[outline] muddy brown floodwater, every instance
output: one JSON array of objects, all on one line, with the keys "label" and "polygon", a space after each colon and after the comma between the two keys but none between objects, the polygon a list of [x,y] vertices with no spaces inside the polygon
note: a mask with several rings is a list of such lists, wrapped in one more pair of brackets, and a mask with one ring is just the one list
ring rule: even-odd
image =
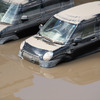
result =
[{"label": "muddy brown floodwater", "polygon": [[[11,42],[10,42],[4,45],[1,45],[0,48],[0,100],[100,100],[100,52],[82,58],[66,63],[59,64],[57,67],[48,69],[39,67],[39,65],[34,64],[24,60],[22,60],[17,56],[19,49],[19,47],[20,43],[26,38]],[[75,0],[75,4],[77,5],[86,2],[85,0]],[[88,1],[94,1],[92,0],[87,0],[88,3]]]}]

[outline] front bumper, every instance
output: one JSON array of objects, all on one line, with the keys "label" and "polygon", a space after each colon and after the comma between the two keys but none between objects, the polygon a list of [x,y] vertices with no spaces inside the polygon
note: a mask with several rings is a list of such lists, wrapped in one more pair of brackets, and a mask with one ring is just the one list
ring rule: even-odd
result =
[{"label": "front bumper", "polygon": [[23,50],[24,51],[19,51],[19,52],[18,56],[23,59],[23,58],[29,61],[34,63],[38,63],[41,67],[47,68],[51,68],[57,65],[57,63],[62,59],[58,59],[47,61],[41,60],[39,57],[28,52]]}]

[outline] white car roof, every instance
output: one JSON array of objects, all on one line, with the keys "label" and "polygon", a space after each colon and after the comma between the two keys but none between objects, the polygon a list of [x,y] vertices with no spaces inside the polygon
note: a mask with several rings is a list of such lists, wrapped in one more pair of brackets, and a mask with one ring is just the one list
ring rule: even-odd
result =
[{"label": "white car roof", "polygon": [[95,1],[97,2],[92,2],[84,4],[71,8],[67,10],[65,10],[55,15],[54,16],[59,19],[65,21],[76,24],[78,24],[83,20],[87,20],[94,17],[98,14],[100,14],[100,1]]},{"label": "white car roof", "polygon": [[22,4],[28,3],[30,1],[28,0],[3,0],[3,1],[11,3]]}]

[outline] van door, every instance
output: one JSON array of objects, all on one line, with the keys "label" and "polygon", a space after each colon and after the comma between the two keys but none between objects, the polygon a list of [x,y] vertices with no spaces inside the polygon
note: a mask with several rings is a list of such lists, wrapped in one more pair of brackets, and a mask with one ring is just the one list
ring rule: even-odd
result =
[{"label": "van door", "polygon": [[61,4],[61,10],[64,10],[74,6],[74,1],[72,0],[60,0]]},{"label": "van door", "polygon": [[[8,25],[9,27],[7,29],[3,30],[3,34],[1,35],[5,36],[9,36],[14,34],[14,32],[15,32],[19,29],[18,25],[19,27],[18,23],[19,24],[18,20],[19,21],[18,17],[17,17],[20,6],[19,4],[11,4],[6,12],[3,17],[2,16],[1,22],[6,23],[8,23]],[[7,24],[6,24],[6,25],[7,25]]]},{"label": "van door", "polygon": [[46,21],[56,13],[58,13],[60,8],[60,0],[42,0],[43,9],[45,12],[45,14],[41,17],[43,17],[43,21]]},{"label": "van door", "polygon": [[34,0],[33,2],[28,3],[24,5],[22,5],[22,7],[20,15],[20,20],[19,29],[21,30],[26,29],[31,27],[35,27],[34,26],[39,24],[41,21],[41,11],[40,13],[41,8],[41,4],[38,0]]},{"label": "van door", "polygon": [[91,52],[97,48],[98,48],[99,41],[98,40],[97,36],[95,32],[95,27],[96,21],[94,20],[92,21],[90,21],[82,24],[81,30],[80,30],[76,33],[75,33],[73,37],[73,42],[75,39],[76,38],[81,38],[81,40],[78,44],[77,42],[75,46],[75,43],[73,46],[73,43],[72,43],[70,48],[72,52],[72,56],[79,56],[83,54]]},{"label": "van door", "polygon": [[98,18],[97,16],[97,20],[95,30],[98,35],[100,41],[100,15]]}]

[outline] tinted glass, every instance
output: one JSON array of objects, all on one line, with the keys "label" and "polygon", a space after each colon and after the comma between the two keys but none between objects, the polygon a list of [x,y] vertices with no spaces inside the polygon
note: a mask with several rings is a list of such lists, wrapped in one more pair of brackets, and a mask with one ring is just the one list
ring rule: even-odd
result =
[{"label": "tinted glass", "polygon": [[100,29],[100,19],[98,19],[96,23],[96,28],[99,29]]},{"label": "tinted glass", "polygon": [[7,11],[6,12],[1,20],[1,22],[9,23],[12,24],[15,19],[16,15],[17,14],[19,5],[15,4],[11,4]]},{"label": "tinted glass", "polygon": [[23,15],[27,15],[29,19],[36,19],[34,18],[40,17],[40,5],[38,5],[33,7],[32,7],[28,9],[23,12]]},{"label": "tinted glass", "polygon": [[[58,13],[60,10],[60,4],[59,0],[48,0],[50,1],[46,0],[44,4],[45,5],[44,8],[46,16],[46,17],[50,17],[56,13]],[[46,3],[46,1],[47,1],[47,2]]]},{"label": "tinted glass", "polygon": [[84,38],[90,35],[94,34],[94,23],[87,25],[83,28],[82,38]]},{"label": "tinted glass", "polygon": [[0,1],[0,22],[1,20],[8,8],[9,8],[10,4],[5,2],[1,0]]},{"label": "tinted glass", "polygon": [[60,2],[60,0],[43,0],[43,5],[44,7],[56,4]]},{"label": "tinted glass", "polygon": [[42,30],[40,30],[39,34],[41,34],[43,36],[47,37],[53,41],[56,42],[54,41],[58,42],[57,41],[64,43],[67,42],[72,34],[76,27],[76,25],[74,24],[70,24],[72,23],[65,22],[54,17],[50,19],[44,26]]}]

